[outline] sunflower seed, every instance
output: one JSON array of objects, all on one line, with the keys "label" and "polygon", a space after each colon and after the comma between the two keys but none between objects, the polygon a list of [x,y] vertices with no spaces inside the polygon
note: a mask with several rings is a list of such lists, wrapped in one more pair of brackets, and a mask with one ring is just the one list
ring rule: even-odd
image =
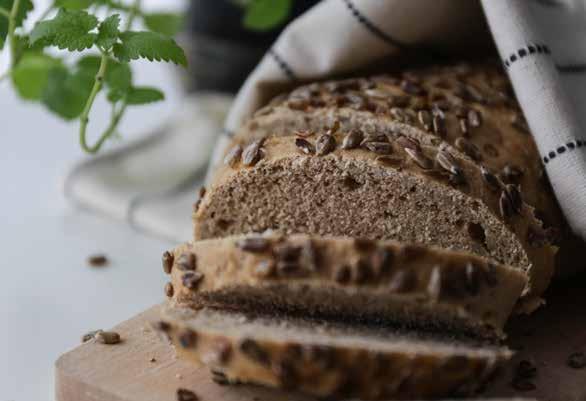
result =
[{"label": "sunflower seed", "polygon": [[241,158],[242,152],[242,146],[238,144],[238,145],[233,146],[226,154],[223,161],[225,165],[227,165],[233,168],[238,164]]},{"label": "sunflower seed", "polygon": [[523,201],[522,200],[521,194],[517,186],[512,184],[507,184],[505,187],[505,192],[510,201],[511,206],[513,211],[518,214],[522,213],[521,212],[522,206]]},{"label": "sunflower seed", "polygon": [[367,142],[362,145],[366,148],[366,149],[374,153],[384,155],[392,153],[392,145],[388,143],[384,142]]},{"label": "sunflower seed", "polygon": [[477,111],[473,109],[469,109],[467,115],[467,119],[469,126],[475,128],[480,127],[482,120],[480,112]]},{"label": "sunflower seed", "polygon": [[165,295],[169,298],[173,297],[174,293],[174,288],[172,283],[169,282],[165,285],[164,289]]},{"label": "sunflower seed", "polygon": [[253,166],[262,158],[262,154],[261,147],[263,143],[263,139],[258,139],[260,140],[255,140],[248,145],[244,149],[242,153],[242,164],[248,167]]},{"label": "sunflower seed", "polygon": [[441,282],[442,284],[440,266],[435,266],[432,270],[430,274],[426,290],[427,294],[432,301],[438,301],[440,297],[441,293]]},{"label": "sunflower seed", "polygon": [[438,115],[434,115],[433,120],[433,131],[438,135],[443,137],[446,133],[446,130],[445,119],[441,117]]},{"label": "sunflower seed", "polygon": [[168,251],[164,251],[162,258],[162,263],[163,269],[166,274],[170,274],[171,273],[174,261],[174,255]]},{"label": "sunflower seed", "polygon": [[323,134],[317,139],[315,147],[317,156],[321,156],[325,155],[334,151],[336,146],[336,142],[335,138],[331,135]]},{"label": "sunflower seed", "polygon": [[236,242],[236,246],[244,251],[254,253],[260,253],[264,252],[268,249],[270,245],[270,241],[265,238],[261,237],[246,237],[248,238],[241,239]]},{"label": "sunflower seed", "polygon": [[478,148],[471,142],[467,139],[463,137],[458,137],[455,142],[455,147],[461,151],[475,161],[480,161],[482,158],[481,154]]},{"label": "sunflower seed", "polygon": [[413,150],[409,148],[405,148],[405,151],[410,158],[413,159],[416,164],[421,168],[427,170],[432,168],[433,166],[433,162],[422,153],[422,151],[418,150]]},{"label": "sunflower seed", "polygon": [[457,163],[454,157],[444,149],[440,149],[436,155],[436,160],[439,165],[444,169],[452,174],[457,175],[462,175],[462,170]]},{"label": "sunflower seed", "polygon": [[95,335],[95,340],[100,343],[105,344],[111,345],[113,344],[117,344],[121,342],[121,337],[119,333],[115,332],[101,331],[100,329]]},{"label": "sunflower seed", "polygon": [[189,289],[193,290],[197,289],[204,276],[201,273],[197,272],[188,272],[183,275],[181,279],[184,286]]},{"label": "sunflower seed", "polygon": [[95,330],[87,333],[82,336],[82,343],[85,343],[91,340],[95,339],[96,334],[97,334],[103,330]]},{"label": "sunflower seed", "polygon": [[302,138],[296,138],[295,140],[295,144],[300,151],[305,154],[314,154],[315,152],[315,147],[308,141]]},{"label": "sunflower seed", "polygon": [[432,127],[433,122],[430,113],[426,110],[420,110],[418,113],[418,120],[425,130],[429,131]]},{"label": "sunflower seed", "polygon": [[196,269],[196,255],[190,252],[186,253],[183,253],[178,259],[176,264],[178,269],[184,271],[192,271]]},{"label": "sunflower seed", "polygon": [[189,390],[181,388],[178,388],[176,394],[176,400],[179,401],[199,401],[199,397],[193,392]]},{"label": "sunflower seed", "polygon": [[495,175],[483,165],[480,166],[481,175],[484,180],[488,185],[491,190],[496,190],[500,189],[500,183]]},{"label": "sunflower seed", "polygon": [[93,255],[88,257],[87,261],[90,266],[95,267],[102,267],[107,265],[108,263],[108,259],[105,255],[99,254],[97,255]]},{"label": "sunflower seed", "polygon": [[359,147],[361,142],[362,142],[363,136],[362,132],[358,130],[353,130],[345,136],[342,143],[342,149],[353,149]]}]

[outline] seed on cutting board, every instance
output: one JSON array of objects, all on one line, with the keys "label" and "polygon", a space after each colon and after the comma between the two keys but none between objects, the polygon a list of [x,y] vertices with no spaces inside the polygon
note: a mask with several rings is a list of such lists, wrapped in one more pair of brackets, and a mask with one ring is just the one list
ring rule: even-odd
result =
[{"label": "seed on cutting board", "polygon": [[582,369],[586,368],[586,353],[582,352],[576,352],[571,354],[568,358],[567,363],[568,366],[574,369]]},{"label": "seed on cutting board", "polygon": [[237,145],[233,146],[226,154],[223,161],[225,165],[227,165],[231,167],[235,167],[237,165],[241,158],[242,152],[243,150],[241,145],[237,144]]},{"label": "seed on cutting board", "polygon": [[197,289],[204,276],[201,273],[197,272],[188,272],[183,275],[181,279],[184,286],[189,289],[193,290]]},{"label": "seed on cutting board", "polygon": [[336,145],[336,141],[333,135],[323,134],[317,139],[315,147],[317,156],[322,156],[330,153],[335,150]]},{"label": "seed on cutting board", "polygon": [[109,263],[108,259],[105,255],[101,254],[96,254],[98,255],[92,255],[88,257],[87,261],[90,266],[95,267],[101,267],[105,266]]},{"label": "seed on cutting board", "polygon": [[162,258],[162,263],[163,269],[166,274],[170,274],[171,273],[174,261],[174,255],[168,251],[164,251]]},{"label": "seed on cutting board", "polygon": [[300,151],[305,154],[315,154],[315,147],[310,142],[303,138],[296,138],[295,140],[295,144]]},{"label": "seed on cutting board", "polygon": [[115,332],[102,331],[98,331],[95,335],[95,338],[97,342],[104,344],[108,344],[110,345],[120,343],[121,339],[119,333]]},{"label": "seed on cutting board", "polygon": [[235,245],[244,251],[254,253],[260,253],[264,252],[268,249],[270,245],[270,241],[265,238],[261,237],[249,237],[237,241]]},{"label": "seed on cutting board", "polygon": [[164,288],[165,295],[169,298],[173,297],[174,293],[174,288],[172,283],[171,282],[167,282]]},{"label": "seed on cutting board", "polygon": [[177,401],[199,401],[199,397],[192,391],[186,389],[180,388],[178,388],[176,393],[176,397]]},{"label": "seed on cutting board", "polygon": [[176,264],[178,269],[182,270],[183,271],[192,271],[196,269],[196,255],[190,252],[186,253],[183,253],[178,259]]},{"label": "seed on cutting board", "polygon": [[363,137],[362,131],[354,129],[356,130],[353,130],[345,136],[342,142],[342,149],[354,149],[358,147],[362,141]]}]

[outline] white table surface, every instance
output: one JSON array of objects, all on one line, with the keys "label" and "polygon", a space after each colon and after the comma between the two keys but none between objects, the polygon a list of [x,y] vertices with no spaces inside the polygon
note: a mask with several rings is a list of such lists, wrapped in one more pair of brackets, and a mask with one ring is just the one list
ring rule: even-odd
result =
[{"label": "white table surface", "polygon": [[[59,355],[79,344],[81,335],[90,330],[110,327],[161,301],[165,279],[160,262],[161,253],[174,244],[140,234],[123,223],[77,209],[67,203],[61,192],[61,180],[70,166],[84,156],[77,142],[77,124],[63,122],[38,105],[22,103],[14,94],[8,83],[4,82],[0,86],[0,239],[2,277],[0,284],[0,401],[42,401],[54,399],[54,362]],[[166,90],[168,99],[165,103],[132,109],[122,124],[122,132],[126,138],[148,132],[163,121],[180,99],[177,79],[166,65],[138,63],[136,81],[143,84],[153,82]],[[112,262],[107,268],[92,268],[85,263],[88,255],[104,252]],[[104,103],[99,103],[92,122],[96,124],[108,111]]]}]

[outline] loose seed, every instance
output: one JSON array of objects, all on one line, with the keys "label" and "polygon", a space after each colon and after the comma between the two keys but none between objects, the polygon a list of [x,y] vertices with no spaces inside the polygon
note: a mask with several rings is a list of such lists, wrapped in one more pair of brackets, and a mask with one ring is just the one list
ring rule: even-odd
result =
[{"label": "loose seed", "polygon": [[200,283],[204,277],[202,273],[196,272],[187,272],[189,273],[185,273],[182,277],[182,282],[185,287],[189,289],[193,290],[197,289]]},{"label": "loose seed", "polygon": [[427,170],[432,168],[433,164],[431,160],[424,155],[421,151],[417,150],[413,150],[409,148],[405,148],[405,151],[410,158],[414,160],[417,165],[421,168]]},{"label": "loose seed", "polygon": [[169,298],[173,297],[174,292],[174,288],[172,283],[168,282],[165,286],[164,289],[166,296]]},{"label": "loose seed", "polygon": [[181,388],[179,388],[176,393],[176,397],[177,401],[199,401],[199,397],[193,392],[189,390]]},{"label": "loose seed", "polygon": [[316,141],[316,153],[319,157],[325,155],[334,151],[336,146],[336,142],[335,138],[331,135],[326,134],[322,134]]},{"label": "loose seed", "polygon": [[121,342],[121,338],[119,334],[115,332],[99,331],[95,334],[95,337],[96,341],[101,343],[110,345],[119,343]]},{"label": "loose seed", "polygon": [[586,354],[583,352],[576,352],[571,354],[568,358],[567,363],[568,366],[574,369],[582,369],[586,368]]},{"label": "loose seed", "polygon": [[500,183],[495,175],[489,170],[484,166],[480,166],[481,175],[484,180],[488,185],[491,190],[496,190],[500,189]]},{"label": "loose seed", "polygon": [[168,251],[164,251],[162,258],[162,263],[163,269],[166,274],[170,274],[172,270],[174,259],[174,255]]},{"label": "loose seed", "polygon": [[192,271],[196,269],[196,255],[190,252],[186,253],[183,253],[178,260],[176,264],[178,269],[182,270],[183,271]]},{"label": "loose seed", "polygon": [[87,261],[90,266],[95,267],[102,267],[107,265],[108,263],[108,258],[104,255],[100,254],[98,255],[93,255],[88,257]]},{"label": "loose seed", "polygon": [[94,339],[98,332],[101,332],[101,330],[93,330],[95,331],[91,331],[83,335],[81,339],[82,343],[85,343],[89,341]]},{"label": "loose seed", "polygon": [[482,158],[481,154],[478,148],[470,141],[463,137],[456,138],[455,144],[456,148],[461,151],[472,159],[479,162]]},{"label": "loose seed", "polygon": [[362,132],[358,130],[352,130],[349,134],[344,137],[342,144],[342,149],[353,149],[359,147],[361,142],[362,142],[363,136]]},{"label": "loose seed", "polygon": [[384,155],[392,153],[392,145],[388,143],[384,142],[366,142],[363,146],[368,150],[374,153]]},{"label": "loose seed", "polygon": [[433,123],[431,114],[426,110],[420,110],[418,113],[418,119],[423,128],[428,131],[431,130],[432,126]]},{"label": "loose seed", "polygon": [[263,143],[263,140],[255,140],[245,147],[242,153],[242,164],[248,167],[253,166],[262,158],[262,154],[261,147]]},{"label": "loose seed", "polygon": [[239,162],[241,158],[242,152],[243,150],[241,145],[237,144],[237,145],[233,146],[226,154],[223,161],[225,165],[227,165],[233,168],[236,167]]},{"label": "loose seed", "polygon": [[302,138],[296,138],[295,140],[295,144],[300,151],[305,154],[315,154],[315,147],[308,141]]},{"label": "loose seed", "polygon": [[265,238],[261,237],[246,237],[248,238],[241,239],[236,242],[236,246],[246,252],[257,253],[261,253],[267,251],[270,245],[270,241]]}]

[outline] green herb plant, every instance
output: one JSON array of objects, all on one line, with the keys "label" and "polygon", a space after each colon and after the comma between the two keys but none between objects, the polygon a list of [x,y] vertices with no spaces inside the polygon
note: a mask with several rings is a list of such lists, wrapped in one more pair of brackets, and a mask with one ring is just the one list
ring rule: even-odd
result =
[{"label": "green herb plant", "polygon": [[[26,100],[38,102],[64,120],[79,120],[79,141],[83,150],[89,153],[96,153],[108,139],[115,134],[128,106],[142,105],[163,100],[165,94],[155,87],[133,85],[130,62],[139,59],[170,62],[186,67],[187,63],[185,54],[172,37],[181,28],[182,16],[168,13],[147,13],[142,9],[140,0],[128,4],[115,0],[55,0],[29,32],[24,32],[23,23],[34,6],[32,0],[0,0],[0,50],[4,49],[10,53],[10,65],[8,71],[0,74],[0,80],[9,79],[20,97]],[[87,130],[92,108],[97,97],[103,91],[111,107],[110,122],[93,145],[88,143]],[[140,18],[148,31],[132,31],[133,24]],[[48,53],[52,46],[64,51]],[[102,14],[107,17],[99,19]]]},{"label": "green herb plant", "polygon": [[244,8],[243,23],[244,27],[250,30],[262,32],[274,29],[284,24],[290,15],[293,4],[293,0],[233,0],[237,4]]}]

